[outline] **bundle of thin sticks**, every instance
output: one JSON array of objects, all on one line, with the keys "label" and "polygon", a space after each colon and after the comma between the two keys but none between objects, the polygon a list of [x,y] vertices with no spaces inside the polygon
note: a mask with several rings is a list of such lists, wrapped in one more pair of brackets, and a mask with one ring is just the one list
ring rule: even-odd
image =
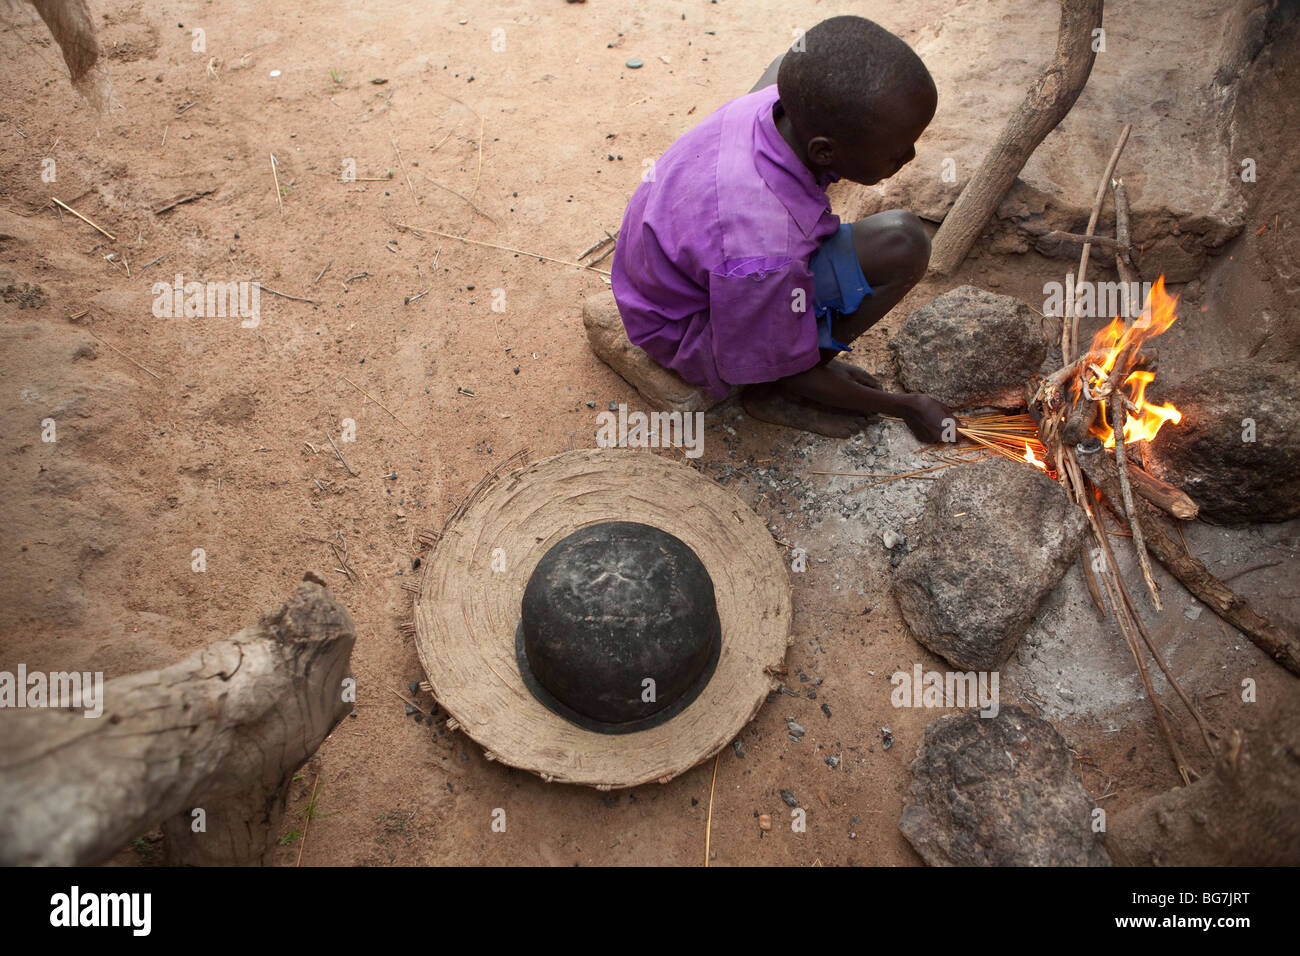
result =
[{"label": "bundle of thin sticks", "polygon": [[1052,477],[1056,477],[1054,470],[1049,470],[1048,453],[1041,440],[1037,424],[1029,414],[1003,414],[996,413],[959,419],[957,429],[959,435],[1000,455],[1015,461],[1032,464],[1042,469]]}]

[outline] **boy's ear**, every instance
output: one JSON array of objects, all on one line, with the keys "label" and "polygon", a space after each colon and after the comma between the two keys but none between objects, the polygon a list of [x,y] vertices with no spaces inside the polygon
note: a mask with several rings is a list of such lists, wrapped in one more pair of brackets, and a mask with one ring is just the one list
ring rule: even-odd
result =
[{"label": "boy's ear", "polygon": [[832,165],[834,154],[834,143],[830,138],[823,136],[817,136],[808,141],[806,151],[809,158],[816,166],[828,167]]}]

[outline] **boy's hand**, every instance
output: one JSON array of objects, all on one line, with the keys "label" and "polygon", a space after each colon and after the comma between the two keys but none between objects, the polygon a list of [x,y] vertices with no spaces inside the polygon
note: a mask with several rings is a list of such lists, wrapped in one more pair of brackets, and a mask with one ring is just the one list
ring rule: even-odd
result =
[{"label": "boy's hand", "polygon": [[956,439],[955,427],[956,415],[951,409],[926,394],[917,393],[907,395],[901,417],[916,438],[923,442],[932,443]]}]

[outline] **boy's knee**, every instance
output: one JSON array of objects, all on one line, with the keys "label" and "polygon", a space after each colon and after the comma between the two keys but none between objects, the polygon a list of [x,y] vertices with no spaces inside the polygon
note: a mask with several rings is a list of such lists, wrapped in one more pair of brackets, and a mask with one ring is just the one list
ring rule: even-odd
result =
[{"label": "boy's knee", "polygon": [[883,285],[898,282],[914,284],[924,276],[930,258],[930,238],[922,222],[915,214],[905,210],[889,210],[869,217],[854,224],[855,240],[862,268],[869,281]]}]

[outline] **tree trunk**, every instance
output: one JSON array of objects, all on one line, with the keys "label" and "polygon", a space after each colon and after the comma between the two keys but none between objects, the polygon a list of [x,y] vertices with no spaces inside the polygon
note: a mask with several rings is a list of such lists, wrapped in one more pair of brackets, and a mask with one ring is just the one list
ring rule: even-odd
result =
[{"label": "tree trunk", "polygon": [[1086,84],[1095,56],[1093,31],[1102,25],[1103,0],[1062,0],[1056,56],[1037,79],[944,220],[933,240],[930,267],[937,274],[948,275],[960,265],[1034,150],[1069,111]]},{"label": "tree trunk", "polygon": [[0,741],[0,865],[92,865],[102,862],[148,828],[163,823],[171,862],[183,865],[265,865],[271,862],[292,776],[353,707],[343,690],[356,633],[350,616],[315,576],[309,574],[282,607],[231,637],[209,645],[171,667],[111,680],[103,685],[103,715],[90,719],[79,709],[20,709],[7,712]]}]

